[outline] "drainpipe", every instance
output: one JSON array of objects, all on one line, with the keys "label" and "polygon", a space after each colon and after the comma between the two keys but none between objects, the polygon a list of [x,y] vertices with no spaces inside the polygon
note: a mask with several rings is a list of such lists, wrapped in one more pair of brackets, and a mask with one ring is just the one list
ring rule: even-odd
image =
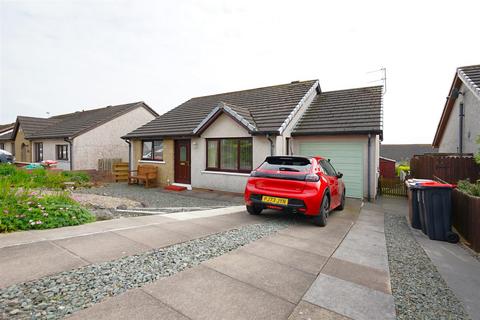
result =
[{"label": "drainpipe", "polygon": [[464,119],[465,115],[464,110],[464,104],[462,101],[459,106],[459,153],[462,154],[463,154],[463,139],[464,123]]},{"label": "drainpipe", "polygon": [[269,134],[267,134],[266,137],[269,140],[270,144],[270,155],[273,156],[275,152],[274,151],[274,142]]},{"label": "drainpipe", "polygon": [[128,145],[129,150],[128,150],[129,166],[129,171],[133,170],[132,169],[131,162],[131,150],[132,148],[131,141],[127,139],[125,139],[125,141]]},{"label": "drainpipe", "polygon": [[370,203],[371,199],[371,186],[370,188],[371,174],[371,134],[368,134],[368,143],[367,166],[367,190],[368,200]]},{"label": "drainpipe", "polygon": [[69,159],[70,159],[69,163],[70,171],[73,171],[73,140],[69,139],[70,138],[65,138],[64,141],[68,143],[69,143]]}]

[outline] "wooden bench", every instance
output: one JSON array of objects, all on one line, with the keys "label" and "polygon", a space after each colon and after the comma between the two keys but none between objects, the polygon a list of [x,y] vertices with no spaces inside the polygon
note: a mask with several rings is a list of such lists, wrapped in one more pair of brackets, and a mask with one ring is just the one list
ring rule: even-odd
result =
[{"label": "wooden bench", "polygon": [[137,170],[130,171],[128,175],[128,185],[135,184],[139,184],[143,180],[145,188],[153,187],[157,185],[157,167],[150,165],[138,165]]}]

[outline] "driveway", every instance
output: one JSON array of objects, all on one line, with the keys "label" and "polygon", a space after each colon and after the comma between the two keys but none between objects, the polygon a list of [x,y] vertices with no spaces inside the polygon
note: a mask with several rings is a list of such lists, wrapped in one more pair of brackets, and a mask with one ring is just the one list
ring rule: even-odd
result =
[{"label": "driveway", "polygon": [[351,199],[343,212],[334,212],[325,228],[314,227],[308,220],[271,212],[256,216],[249,216],[241,206],[204,211],[175,213],[164,215],[120,219],[61,229],[18,233],[0,236],[0,265],[0,306],[4,311],[4,316],[21,318],[32,314],[38,317],[61,317],[73,313],[72,318],[129,319],[135,318],[188,319],[298,319],[319,318],[341,319],[350,318],[359,319],[394,318],[395,312],[391,291],[383,230],[383,213],[370,210],[360,210],[361,202]]}]

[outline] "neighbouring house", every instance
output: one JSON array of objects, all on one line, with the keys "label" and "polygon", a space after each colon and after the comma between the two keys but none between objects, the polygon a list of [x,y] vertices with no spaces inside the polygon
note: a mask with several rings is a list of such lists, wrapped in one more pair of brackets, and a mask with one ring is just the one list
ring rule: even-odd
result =
[{"label": "neighbouring house", "polygon": [[451,86],[435,136],[433,143],[434,147],[438,148],[440,153],[475,153],[479,150],[479,146],[476,142],[480,135],[480,64],[471,66],[459,67],[456,72]]},{"label": "neighbouring house", "polygon": [[14,147],[13,142],[11,138],[11,136],[13,129],[15,123],[12,123],[8,124],[0,125],[0,150],[5,150],[13,154],[14,154]]},{"label": "neighbouring house", "polygon": [[438,148],[434,148],[431,144],[380,144],[380,156],[387,158],[392,159],[399,163],[409,163],[411,158],[415,155],[429,154],[438,152]]},{"label": "neighbouring house", "polygon": [[320,155],[330,159],[337,170],[343,173],[348,196],[360,198],[375,198],[379,166],[379,145],[382,138],[382,86],[326,92],[322,92],[318,80],[299,82],[193,98],[124,136],[131,147],[131,168],[147,163],[157,166],[159,170],[159,185],[177,185],[242,193],[250,172],[262,163],[266,156],[291,154],[308,155]]},{"label": "neighbouring house", "polygon": [[387,158],[380,156],[380,176],[386,178],[395,178],[396,176],[395,170],[396,160]]},{"label": "neighbouring house", "polygon": [[40,162],[46,160],[53,160],[58,161],[57,167],[64,170],[88,170],[97,169],[99,159],[121,159],[128,162],[128,145],[120,137],[159,116],[156,112],[143,102],[137,102],[128,104],[118,105],[54,116],[49,118],[41,118],[18,116],[10,138],[14,141],[16,161],[21,162]]}]

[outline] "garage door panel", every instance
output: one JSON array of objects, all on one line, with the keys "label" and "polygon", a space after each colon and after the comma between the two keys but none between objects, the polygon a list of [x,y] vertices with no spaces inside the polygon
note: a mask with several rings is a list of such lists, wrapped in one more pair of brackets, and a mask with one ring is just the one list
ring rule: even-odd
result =
[{"label": "garage door panel", "polygon": [[362,198],[363,196],[363,181],[364,177],[363,170],[363,158],[364,144],[360,143],[336,142],[337,143],[317,142],[299,142],[299,150],[301,155],[312,156],[321,156],[325,158],[330,159],[332,164],[336,170],[343,173],[343,180],[346,186],[347,192],[347,196],[351,197]]}]

